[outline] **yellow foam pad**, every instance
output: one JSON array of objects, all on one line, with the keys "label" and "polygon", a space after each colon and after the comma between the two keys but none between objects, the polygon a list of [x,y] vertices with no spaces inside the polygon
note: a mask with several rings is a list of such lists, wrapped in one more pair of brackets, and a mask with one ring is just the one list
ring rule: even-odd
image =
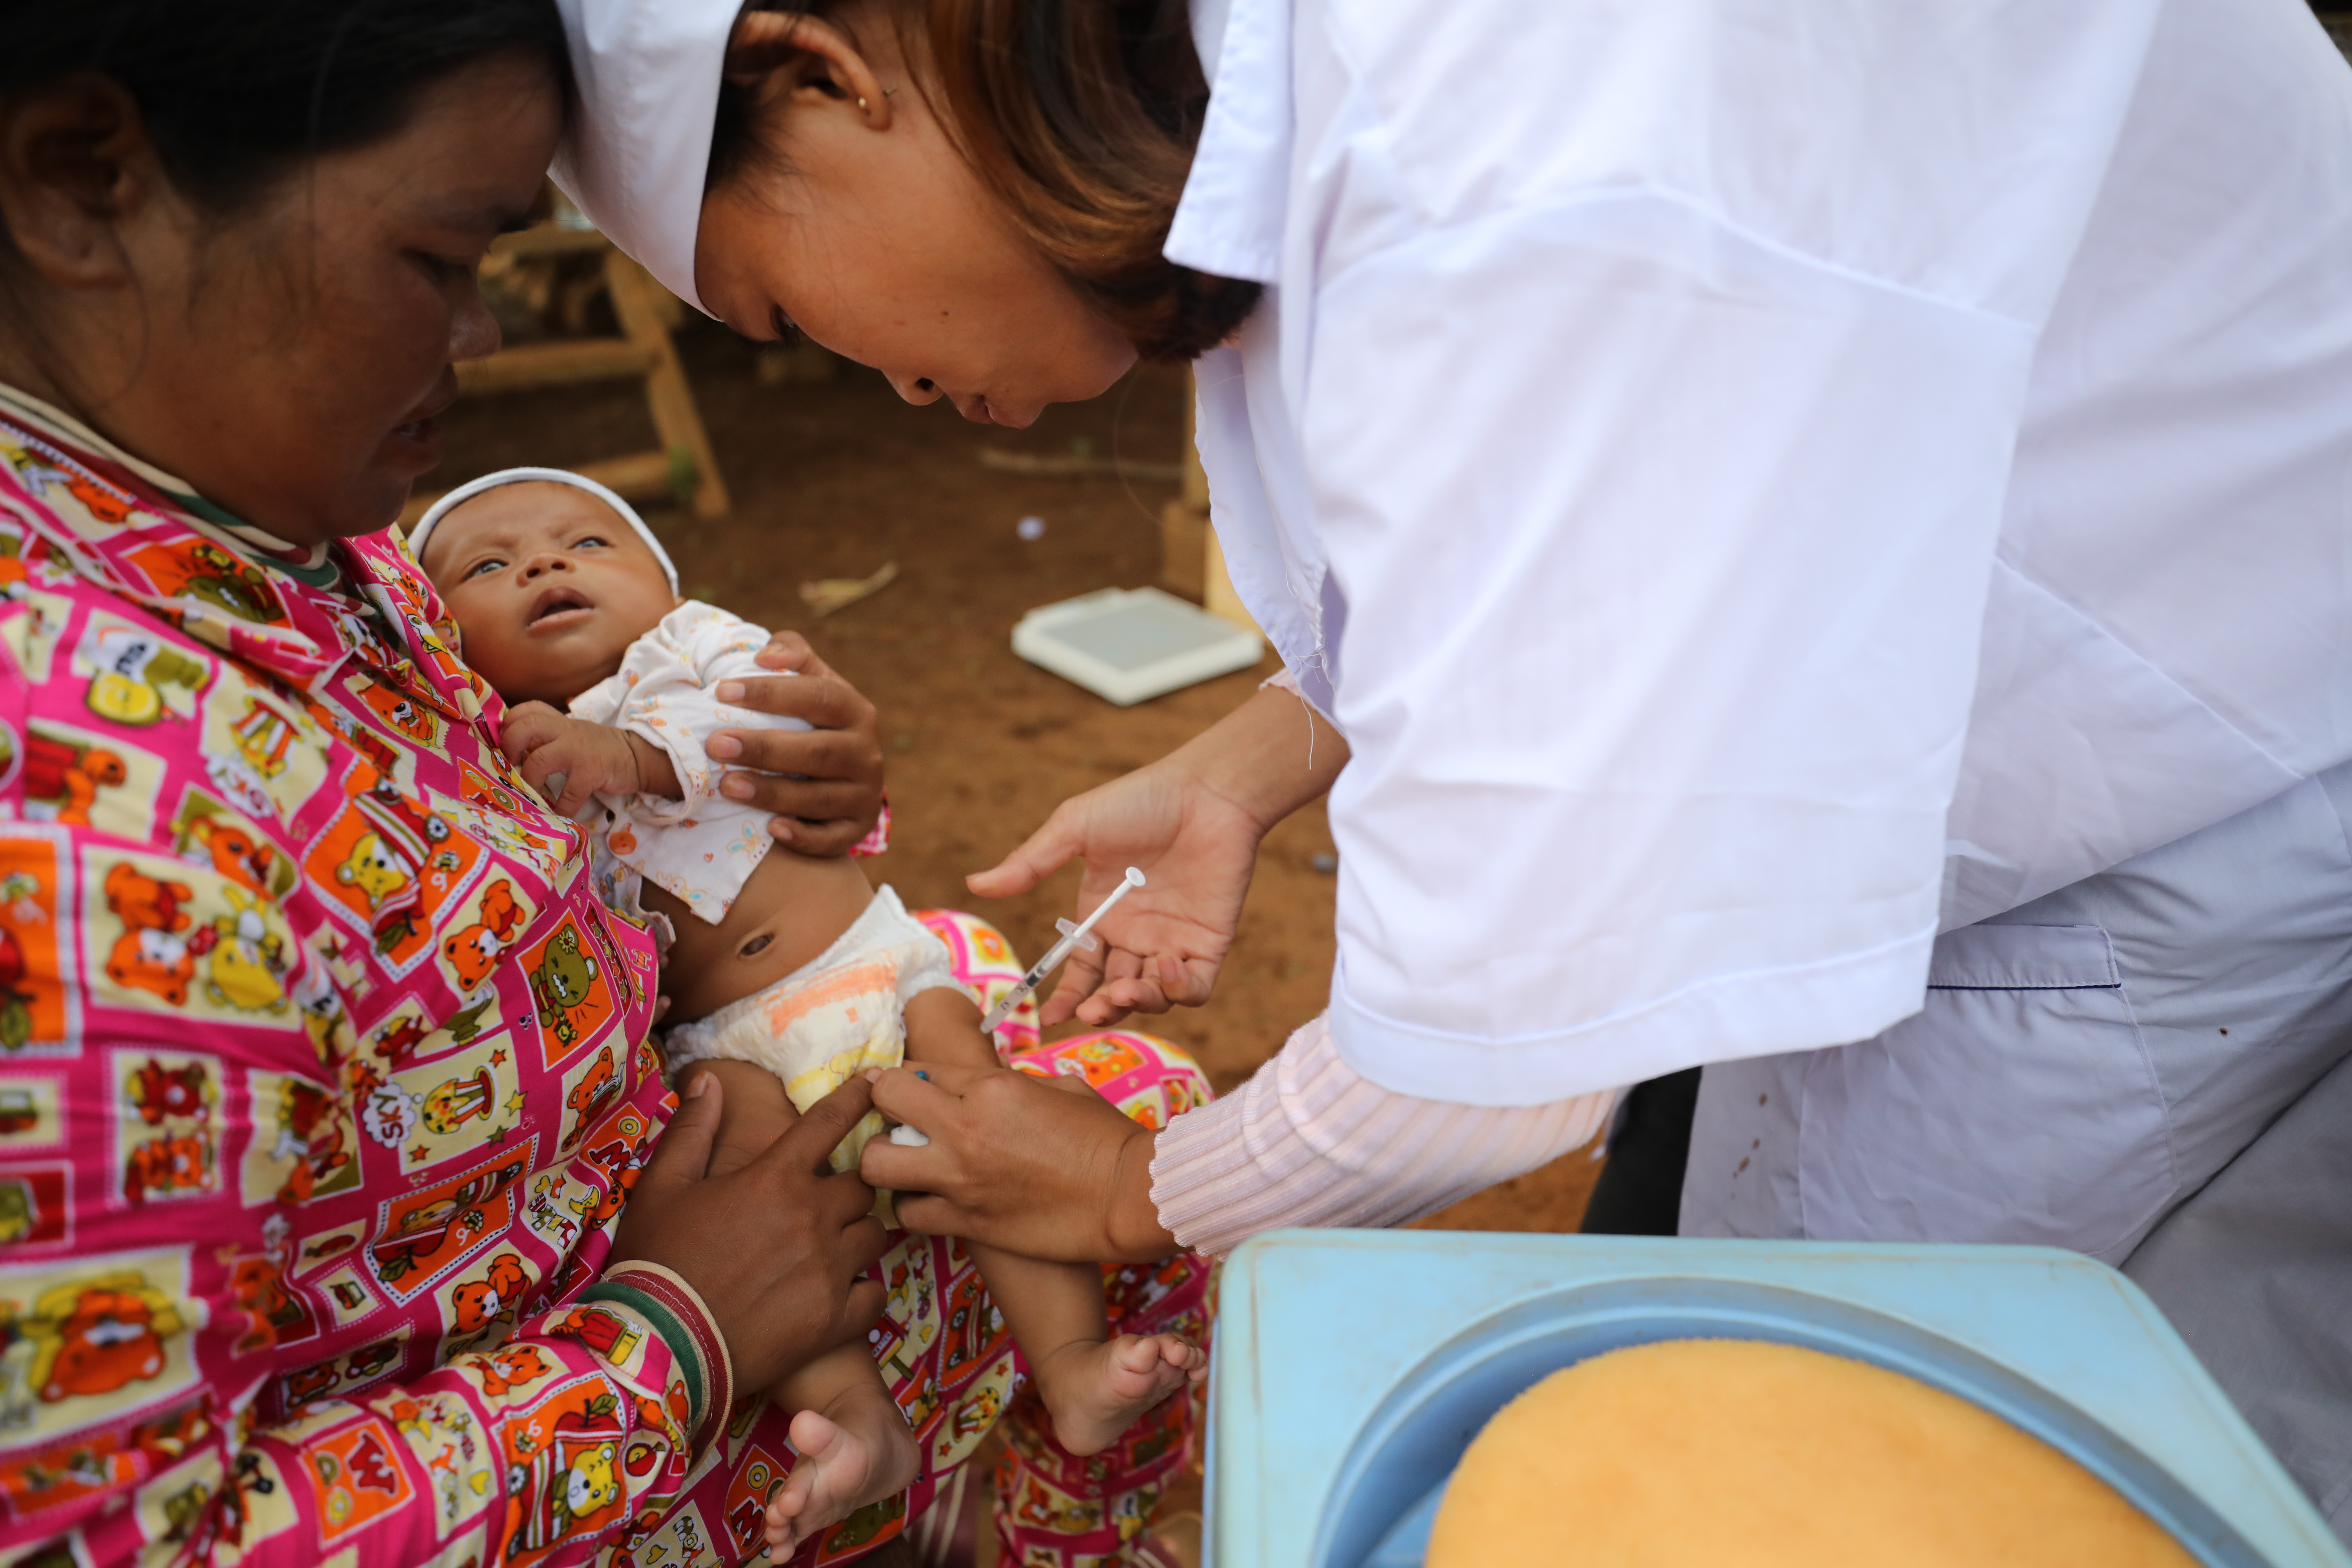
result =
[{"label": "yellow foam pad", "polygon": [[1554,1373],[1501,1410],[1474,1441],[1444,1496],[1431,1538],[1427,1568],[1577,1567],[1861,1568],[2194,1568],[2195,1559],[2113,1489],[2057,1450],[1962,1399],[1875,1366],[1799,1348],[1754,1341],[1683,1340],[1628,1347]]}]

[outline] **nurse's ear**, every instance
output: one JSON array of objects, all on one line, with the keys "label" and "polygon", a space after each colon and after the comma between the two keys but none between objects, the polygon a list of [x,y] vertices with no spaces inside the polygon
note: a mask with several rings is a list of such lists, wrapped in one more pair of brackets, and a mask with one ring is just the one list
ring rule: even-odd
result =
[{"label": "nurse's ear", "polygon": [[127,230],[168,189],[138,105],[118,83],[86,76],[0,98],[0,217],[18,256],[47,282],[69,289],[118,287],[132,280],[134,239]]},{"label": "nurse's ear", "polygon": [[726,80],[738,86],[757,88],[767,101],[813,107],[842,106],[859,115],[872,130],[887,130],[893,118],[888,96],[855,40],[830,21],[803,14],[750,10],[740,17],[730,40],[722,68]]}]

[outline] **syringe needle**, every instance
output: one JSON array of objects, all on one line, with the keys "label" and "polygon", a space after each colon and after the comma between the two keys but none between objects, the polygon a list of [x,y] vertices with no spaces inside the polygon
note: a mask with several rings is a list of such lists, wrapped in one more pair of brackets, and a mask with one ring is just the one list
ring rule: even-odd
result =
[{"label": "syringe needle", "polygon": [[1146,876],[1138,868],[1129,867],[1120,884],[1084,921],[1056,942],[987,1014],[982,1022],[983,1034],[993,1030],[1076,949],[1084,943],[1095,926],[1129,890],[1146,885]]}]

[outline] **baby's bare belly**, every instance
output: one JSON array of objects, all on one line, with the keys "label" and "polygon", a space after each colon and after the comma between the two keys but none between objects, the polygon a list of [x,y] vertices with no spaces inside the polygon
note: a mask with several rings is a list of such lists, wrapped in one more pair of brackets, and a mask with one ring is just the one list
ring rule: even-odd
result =
[{"label": "baby's bare belly", "polygon": [[766,853],[721,922],[709,925],[689,912],[684,903],[648,882],[644,890],[646,906],[667,915],[678,933],[661,974],[661,991],[671,998],[668,1025],[694,1020],[762,989],[817,958],[858,919],[875,896],[860,863],[852,858],[814,858],[778,847]]}]

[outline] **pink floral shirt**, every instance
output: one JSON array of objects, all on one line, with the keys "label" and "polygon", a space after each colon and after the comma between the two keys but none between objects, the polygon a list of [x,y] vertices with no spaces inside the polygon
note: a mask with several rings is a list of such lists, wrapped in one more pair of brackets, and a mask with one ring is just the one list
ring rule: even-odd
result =
[{"label": "pink floral shirt", "polygon": [[521,786],[495,745],[501,705],[452,653],[456,638],[422,574],[388,534],[312,550],[270,550],[200,500],[46,406],[0,388],[0,1554],[51,1542],[83,1564],[197,1558],[230,1563],[569,1564],[658,1521],[687,1481],[709,1380],[690,1331],[616,1300],[588,1300],[626,1193],[673,1104],[647,1046],[653,945],[593,897],[577,834]]}]

